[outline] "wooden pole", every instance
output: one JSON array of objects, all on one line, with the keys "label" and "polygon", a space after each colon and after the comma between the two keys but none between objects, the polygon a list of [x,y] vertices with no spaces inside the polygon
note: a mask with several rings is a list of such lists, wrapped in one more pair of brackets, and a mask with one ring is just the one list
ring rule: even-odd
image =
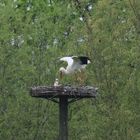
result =
[{"label": "wooden pole", "polygon": [[65,97],[60,97],[59,100],[59,140],[68,140],[68,97],[64,96]]},{"label": "wooden pole", "polygon": [[[68,140],[68,104],[78,100],[80,99],[87,98],[95,98],[97,94],[97,88],[89,86],[62,86],[58,87],[50,86],[38,86],[36,87],[32,87],[30,91],[30,94],[32,97],[43,98],[54,101],[54,102],[59,104],[59,136],[58,140]],[[58,100],[59,98],[59,102]]]}]

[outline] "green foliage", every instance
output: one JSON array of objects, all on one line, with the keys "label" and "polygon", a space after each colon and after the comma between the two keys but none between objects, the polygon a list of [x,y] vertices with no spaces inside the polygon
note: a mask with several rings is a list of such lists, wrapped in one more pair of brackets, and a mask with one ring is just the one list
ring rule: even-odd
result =
[{"label": "green foliage", "polygon": [[[140,5],[138,0],[94,0],[68,1],[46,0],[0,0],[0,64],[0,139],[5,140],[26,140],[30,139],[43,140],[52,140],[57,138],[58,134],[58,107],[54,103],[41,99],[34,99],[29,96],[29,90],[31,86],[42,85],[52,85],[56,77],[58,77],[58,71],[59,67],[58,58],[67,55],[87,55],[91,58],[92,62],[87,71],[87,80],[84,84],[99,86],[99,95],[96,100],[82,100],[77,102],[70,106],[69,115],[69,139],[72,140],[134,140],[139,140],[140,134],[140,94],[139,96],[140,88],[140,44]],[[66,78],[63,83],[76,83],[70,78]]]}]

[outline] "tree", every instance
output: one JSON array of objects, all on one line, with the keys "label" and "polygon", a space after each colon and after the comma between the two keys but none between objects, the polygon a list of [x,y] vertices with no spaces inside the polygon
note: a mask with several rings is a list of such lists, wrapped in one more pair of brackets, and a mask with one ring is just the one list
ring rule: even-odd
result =
[{"label": "tree", "polygon": [[[37,100],[30,97],[28,92],[30,87],[36,85],[52,85],[58,74],[59,65],[57,61],[60,56],[71,55],[87,55],[91,58],[92,63],[87,69],[87,79],[85,84],[99,86],[99,97],[95,100],[82,100],[76,103],[70,108],[69,119],[69,139],[75,140],[79,139],[86,140],[116,140],[125,139],[130,140],[134,139],[138,140],[140,135],[139,130],[140,115],[139,111],[140,107],[139,104],[140,78],[139,65],[140,57],[139,53],[140,49],[139,22],[140,17],[139,6],[139,1],[133,0],[116,1],[112,0],[92,0],[54,1],[56,0],[42,1],[38,0],[34,1],[30,0],[26,1],[20,0],[4,0],[0,2],[0,86],[0,139],[14,139],[19,140],[25,139],[47,140],[56,139],[58,130],[58,111],[56,105],[50,102],[41,99]],[[70,82],[74,85],[73,79],[65,79],[64,83]]]}]

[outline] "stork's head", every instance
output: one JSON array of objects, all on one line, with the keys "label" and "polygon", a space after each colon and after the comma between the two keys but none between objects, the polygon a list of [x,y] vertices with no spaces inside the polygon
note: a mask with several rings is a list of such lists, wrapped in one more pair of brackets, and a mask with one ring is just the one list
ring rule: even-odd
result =
[{"label": "stork's head", "polygon": [[61,80],[63,76],[65,73],[66,75],[66,71],[64,67],[61,67],[59,70]]}]

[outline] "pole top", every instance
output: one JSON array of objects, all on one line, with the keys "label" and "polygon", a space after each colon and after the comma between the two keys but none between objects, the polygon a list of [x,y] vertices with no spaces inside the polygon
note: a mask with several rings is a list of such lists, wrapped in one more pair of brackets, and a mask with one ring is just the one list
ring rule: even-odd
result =
[{"label": "pole top", "polygon": [[31,87],[30,94],[32,97],[45,98],[57,98],[64,97],[64,96],[68,98],[95,98],[97,95],[98,88],[91,86],[60,86],[54,87],[56,86],[34,86],[36,87]]}]

